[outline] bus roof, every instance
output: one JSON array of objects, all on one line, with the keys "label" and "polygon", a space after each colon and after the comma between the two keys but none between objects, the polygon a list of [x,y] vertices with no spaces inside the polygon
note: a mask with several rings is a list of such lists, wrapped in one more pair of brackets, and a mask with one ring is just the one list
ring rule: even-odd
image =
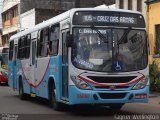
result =
[{"label": "bus roof", "polygon": [[27,34],[31,33],[40,29],[51,25],[51,24],[55,24],[68,18],[72,16],[70,15],[72,15],[77,11],[107,11],[120,12],[133,13],[137,14],[141,14],[140,12],[136,11],[127,10],[121,9],[105,8],[74,8],[72,9],[67,11],[52,18],[36,25],[33,27],[20,32],[12,36],[11,37],[9,41],[11,41]]}]

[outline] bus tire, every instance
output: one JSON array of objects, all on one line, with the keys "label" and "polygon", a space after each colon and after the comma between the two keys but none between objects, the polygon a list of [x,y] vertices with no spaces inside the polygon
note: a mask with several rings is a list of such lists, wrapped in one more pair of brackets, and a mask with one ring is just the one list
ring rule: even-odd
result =
[{"label": "bus tire", "polygon": [[26,100],[27,98],[27,96],[24,92],[22,81],[22,79],[20,77],[19,84],[19,98],[22,100]]},{"label": "bus tire", "polygon": [[53,108],[53,109],[57,111],[61,111],[62,109],[62,105],[63,107],[62,103],[57,102],[56,98],[55,87],[54,86],[56,85],[52,84],[51,84],[49,88],[49,106]]}]

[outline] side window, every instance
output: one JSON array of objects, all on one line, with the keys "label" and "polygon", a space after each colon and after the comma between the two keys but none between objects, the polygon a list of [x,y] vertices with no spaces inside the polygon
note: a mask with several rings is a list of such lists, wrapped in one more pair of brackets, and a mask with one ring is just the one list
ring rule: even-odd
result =
[{"label": "side window", "polygon": [[11,41],[9,45],[9,60],[12,60],[13,58],[13,51],[14,41]]},{"label": "side window", "polygon": [[30,47],[31,39],[31,35],[29,33],[26,37],[25,48],[26,54],[25,58],[29,58],[30,56]]},{"label": "side window", "polygon": [[52,27],[51,25],[50,32],[50,36],[49,47],[49,51],[51,55],[57,55],[58,54],[58,50],[59,38],[60,29],[59,25],[53,25]]},{"label": "side window", "polygon": [[39,45],[40,49],[39,47],[40,52],[39,50],[39,56],[43,56],[43,50],[44,52],[43,47],[43,30],[41,30],[40,33],[40,41]]},{"label": "side window", "polygon": [[40,56],[40,41],[41,35],[41,31],[38,31],[37,44],[37,54],[36,52],[37,57]]},{"label": "side window", "polygon": [[39,36],[37,46],[38,46],[37,49],[37,56],[42,57],[46,57],[48,54],[48,49],[47,51],[49,39],[49,28],[45,28],[39,32]]},{"label": "side window", "polygon": [[18,58],[20,59],[24,59],[26,54],[25,48],[26,36],[25,38],[24,36],[20,38],[18,42]]}]

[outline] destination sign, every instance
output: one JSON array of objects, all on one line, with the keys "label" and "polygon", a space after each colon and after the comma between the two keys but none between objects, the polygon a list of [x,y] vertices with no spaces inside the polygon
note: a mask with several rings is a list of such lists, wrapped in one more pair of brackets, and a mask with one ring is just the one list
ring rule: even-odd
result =
[{"label": "destination sign", "polygon": [[73,24],[76,25],[90,25],[107,26],[113,26],[130,27],[136,27],[145,28],[145,24],[143,16],[139,14],[131,13],[119,12],[111,11],[113,12],[109,11],[96,11],[86,12],[82,11],[80,12],[76,12],[74,15],[73,20]]},{"label": "destination sign", "polygon": [[83,18],[83,22],[101,22],[116,23],[121,23],[136,24],[137,23],[136,18],[132,17],[126,17],[112,16],[98,16],[84,15]]}]

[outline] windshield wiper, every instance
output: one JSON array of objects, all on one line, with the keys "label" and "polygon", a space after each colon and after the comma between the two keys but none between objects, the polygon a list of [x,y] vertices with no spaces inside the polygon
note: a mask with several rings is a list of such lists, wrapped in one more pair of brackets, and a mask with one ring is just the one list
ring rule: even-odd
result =
[{"label": "windshield wiper", "polygon": [[126,30],[120,39],[119,41],[118,39],[117,45],[121,44],[121,42],[122,44],[124,40],[127,36],[131,29],[131,27],[127,27],[129,28],[127,29]]},{"label": "windshield wiper", "polygon": [[[117,35],[117,42],[118,40],[117,45],[118,51],[116,52],[117,54],[116,59],[118,59],[119,53],[119,45],[123,43],[127,43],[126,41],[124,42],[124,41],[126,38],[131,29],[131,27],[128,27],[128,29],[126,29],[124,33],[120,39],[119,40],[118,32]],[[114,56],[113,55],[113,57],[114,57]]]},{"label": "windshield wiper", "polygon": [[108,43],[108,35],[107,33],[107,38],[95,27],[93,26],[95,25],[91,25],[91,29],[96,31],[99,36],[103,41],[104,43]]}]

